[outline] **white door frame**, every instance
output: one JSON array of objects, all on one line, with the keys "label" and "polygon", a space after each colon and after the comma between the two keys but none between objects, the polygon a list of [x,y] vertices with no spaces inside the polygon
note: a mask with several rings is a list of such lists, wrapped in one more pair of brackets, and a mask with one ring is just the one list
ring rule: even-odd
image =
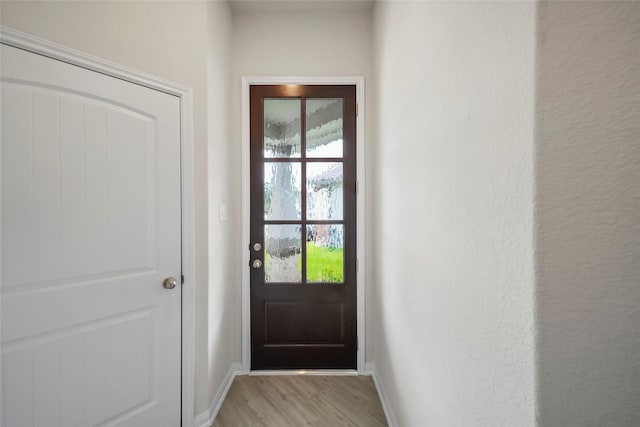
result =
[{"label": "white door frame", "polygon": [[65,62],[175,96],[180,99],[181,152],[181,181],[182,271],[184,282],[182,288],[182,397],[182,426],[193,426],[194,422],[194,254],[194,199],[192,89],[184,86],[169,82],[79,51],[36,37],[4,27],[0,27],[0,39],[1,43]]},{"label": "white door frame", "polygon": [[[244,76],[242,80],[242,246],[242,367],[243,373],[250,373],[251,359],[250,304],[250,272],[248,267],[250,259],[249,245],[250,241],[250,106],[249,89],[251,85],[270,85],[291,84],[314,85],[355,85],[357,107],[356,139],[357,159],[356,163],[357,173],[357,329],[358,338],[357,372],[362,373],[364,368],[365,354],[365,246],[365,100],[365,80],[363,76],[312,77],[252,76]],[[332,373],[340,374],[345,371],[336,371]],[[322,371],[323,375],[332,371]],[[298,373],[309,373],[304,370]],[[259,371],[266,374],[270,372]]]}]

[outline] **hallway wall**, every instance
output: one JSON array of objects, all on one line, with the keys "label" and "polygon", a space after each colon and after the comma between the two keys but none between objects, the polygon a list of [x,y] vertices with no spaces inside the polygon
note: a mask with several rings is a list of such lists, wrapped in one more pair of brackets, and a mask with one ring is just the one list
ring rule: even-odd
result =
[{"label": "hallway wall", "polygon": [[536,220],[538,305],[538,396],[541,426],[640,426],[640,2],[543,2],[539,4],[536,92]]},{"label": "hallway wall", "polygon": [[[200,394],[201,400],[196,401],[196,415],[209,406],[223,384],[231,365],[241,360],[241,326],[237,319],[241,303],[237,290],[241,284],[240,257],[240,245],[241,223],[239,206],[233,204],[235,187],[233,174],[237,168],[234,162],[234,150],[235,142],[231,137],[230,97],[232,92],[231,61],[232,18],[230,5],[225,1],[208,1],[207,5],[208,19],[206,70],[207,74],[207,89],[208,163],[207,184],[208,188],[209,276],[207,322],[198,326],[207,329],[206,351],[199,352],[209,357],[201,362],[207,366],[199,369],[209,374],[198,379],[208,392]],[[220,208],[227,210],[227,220],[220,220]]]},{"label": "hallway wall", "polygon": [[534,4],[515,2],[378,2],[374,11],[374,64],[376,72],[376,144],[373,155],[374,229],[375,241],[373,307],[373,359],[400,426],[534,426],[534,410],[533,211],[534,35]]}]

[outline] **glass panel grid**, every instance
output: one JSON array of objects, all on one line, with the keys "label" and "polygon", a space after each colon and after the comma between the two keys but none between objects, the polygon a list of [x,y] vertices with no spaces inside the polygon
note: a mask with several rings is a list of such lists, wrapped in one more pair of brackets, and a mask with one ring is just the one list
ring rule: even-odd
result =
[{"label": "glass panel grid", "polygon": [[264,162],[264,178],[263,182],[264,192],[264,216],[265,220],[299,220],[301,217],[301,164],[292,162]]},{"label": "glass panel grid", "polygon": [[266,98],[263,105],[264,119],[263,135],[264,153],[264,158],[299,158],[301,150],[301,121],[300,117],[301,105],[301,99],[296,99]]},{"label": "glass panel grid", "polygon": [[343,220],[343,204],[344,200],[343,189],[343,164],[340,162],[310,162],[306,164],[306,219],[313,220]]},{"label": "glass panel grid", "polygon": [[[343,99],[266,99],[264,101],[264,205],[264,261],[265,283],[344,283],[343,164],[343,130],[342,125]],[[301,106],[305,115],[300,121]],[[300,133],[301,125],[305,127],[305,134]]]},{"label": "glass panel grid", "polygon": [[333,158],[338,158],[343,156],[343,100],[340,98],[329,98],[325,99],[306,99],[305,115],[306,121],[305,129],[306,133],[306,147],[305,152],[306,156],[312,158],[316,157]]},{"label": "glass panel grid", "polygon": [[317,224],[307,226],[306,249],[306,257],[307,283],[319,282],[326,283],[344,283],[344,225]]},{"label": "glass panel grid", "polygon": [[297,224],[271,225],[267,224],[264,228],[265,243],[264,252],[264,261],[265,283],[301,283],[302,279],[301,256],[301,226]]}]

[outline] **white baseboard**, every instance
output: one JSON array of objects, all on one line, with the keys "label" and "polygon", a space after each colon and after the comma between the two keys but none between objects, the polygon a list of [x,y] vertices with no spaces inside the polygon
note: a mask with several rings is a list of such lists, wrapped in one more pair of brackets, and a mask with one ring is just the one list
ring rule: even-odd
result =
[{"label": "white baseboard", "polygon": [[334,370],[312,369],[310,370],[259,370],[249,371],[248,375],[253,376],[357,376],[358,372],[355,370]]},{"label": "white baseboard", "polygon": [[384,388],[383,384],[376,367],[374,363],[366,363],[362,372],[366,375],[371,375],[377,390],[387,421],[388,427],[397,427],[398,425],[390,403],[386,394]]},{"label": "white baseboard", "polygon": [[210,427],[220,409],[236,375],[242,373],[242,365],[239,363],[233,363],[230,367],[221,385],[213,399],[208,410],[196,416],[194,422],[194,427]]}]

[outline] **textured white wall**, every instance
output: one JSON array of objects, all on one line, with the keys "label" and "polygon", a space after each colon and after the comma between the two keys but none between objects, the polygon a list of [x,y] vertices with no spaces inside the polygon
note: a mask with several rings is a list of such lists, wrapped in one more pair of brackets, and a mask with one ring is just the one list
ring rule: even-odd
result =
[{"label": "textured white wall", "polygon": [[[209,255],[208,336],[208,387],[207,401],[201,403],[209,405],[220,387],[231,364],[241,360],[241,331],[239,317],[241,303],[238,291],[241,283],[240,246],[241,222],[240,206],[233,203],[236,183],[233,179],[235,171],[239,169],[239,165],[234,164],[234,150],[235,144],[230,135],[231,128],[230,99],[232,86],[231,75],[231,50],[232,20],[231,9],[226,1],[214,1],[209,3],[209,27],[207,55],[207,82],[209,142]],[[228,220],[220,221],[220,210],[222,206],[226,207]]]},{"label": "textured white wall", "polygon": [[377,2],[374,14],[374,65],[376,72],[377,139],[373,163],[375,261],[374,320],[371,326],[375,339],[373,357],[400,426],[531,426],[535,424],[534,404],[533,215],[534,22],[535,8],[533,3]]},{"label": "textured white wall", "polygon": [[[233,274],[229,272],[230,266],[238,265],[237,251],[224,251],[229,231],[214,223],[210,249],[217,259],[210,266],[217,269],[208,278],[208,196],[215,205],[228,196],[229,179],[216,174],[208,178],[208,145],[214,168],[224,163],[227,155],[225,145],[229,143],[227,122],[228,100],[207,92],[209,86],[219,90],[222,82],[228,82],[228,49],[230,29],[228,5],[223,1],[208,6],[206,2],[176,1],[149,2],[145,1],[102,1],[82,2],[54,1],[35,2],[27,1],[1,1],[1,21],[2,25],[35,35],[159,77],[189,86],[194,89],[194,151],[195,157],[196,297],[196,414],[206,410],[215,390],[232,361],[231,354],[220,355],[218,348],[213,352],[213,346],[237,349],[235,356],[239,353],[240,340],[232,324],[226,324],[235,308],[231,306],[222,311],[219,306],[230,301],[228,297],[221,296],[226,290],[235,287]],[[215,299],[215,313],[210,316],[207,301]],[[207,58],[217,58],[217,64]],[[217,39],[227,40],[226,45]]]},{"label": "textured white wall", "polygon": [[640,2],[545,2],[540,4],[538,20],[536,158],[536,228],[539,338],[538,343],[540,425],[545,427],[566,426],[640,426]]}]

